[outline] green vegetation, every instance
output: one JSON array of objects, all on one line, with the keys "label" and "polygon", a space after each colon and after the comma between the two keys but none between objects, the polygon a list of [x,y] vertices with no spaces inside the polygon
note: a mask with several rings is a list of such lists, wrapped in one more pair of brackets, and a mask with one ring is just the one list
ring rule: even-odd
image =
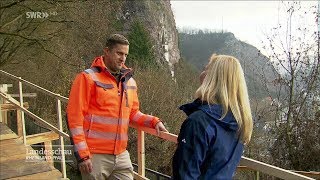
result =
[{"label": "green vegetation", "polygon": [[142,68],[153,67],[155,64],[155,59],[153,47],[153,44],[151,40],[150,36],[144,26],[140,21],[135,21],[132,25],[130,35],[129,33],[128,38],[130,42],[130,48],[127,62],[129,66],[137,66],[137,65]]}]

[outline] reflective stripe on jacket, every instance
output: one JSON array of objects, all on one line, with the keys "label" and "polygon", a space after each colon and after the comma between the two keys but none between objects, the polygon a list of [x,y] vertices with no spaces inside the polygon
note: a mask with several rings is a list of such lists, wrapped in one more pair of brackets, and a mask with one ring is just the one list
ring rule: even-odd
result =
[{"label": "reflective stripe on jacket", "polygon": [[135,81],[132,77],[132,70],[123,66],[121,71],[122,75],[119,84],[106,68],[103,61],[103,57],[99,57],[94,60],[92,67],[77,75],[73,83],[70,94],[67,109],[68,121],[68,125],[74,146],[76,156],[79,161],[91,157],[91,153],[100,153],[117,155],[125,151],[127,146],[128,134],[127,134],[129,122],[136,123],[143,126],[154,128],[159,121],[157,117],[144,114],[139,111],[139,103],[137,93],[137,86]]}]

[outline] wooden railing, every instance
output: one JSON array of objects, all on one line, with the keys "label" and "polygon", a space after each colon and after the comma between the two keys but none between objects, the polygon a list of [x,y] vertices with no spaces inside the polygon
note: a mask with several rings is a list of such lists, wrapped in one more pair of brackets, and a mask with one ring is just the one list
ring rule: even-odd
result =
[{"label": "wooden railing", "polygon": [[[23,126],[23,137],[25,144],[29,140],[30,142],[35,141],[36,137],[26,137],[25,132],[24,113],[25,113],[44,126],[59,135],[60,143],[60,147],[63,152],[64,146],[63,138],[69,138],[69,135],[62,130],[61,102],[67,103],[68,98],[64,97],[59,94],[54,93],[39,86],[25,80],[20,77],[17,77],[2,70],[0,70],[0,74],[10,78],[19,82],[19,86],[20,102],[18,103],[13,98],[2,92],[0,92],[0,96],[21,110],[21,114]],[[22,82],[29,86],[46,94],[56,99],[57,109],[58,128],[50,124],[41,118],[29,111],[23,107]],[[145,177],[145,152],[144,139],[145,133],[150,134],[174,143],[177,143],[177,135],[166,132],[162,132],[158,135],[155,129],[144,127],[137,126],[130,123],[130,127],[135,128],[138,132],[138,144],[137,148],[138,156],[138,172],[134,174],[134,179],[149,179]],[[241,160],[240,165],[251,169],[258,172],[262,172],[269,175],[284,179],[295,179],[308,180],[312,179],[312,178],[287,170],[277,167],[245,157],[242,157]],[[65,158],[63,153],[62,155],[63,157],[61,161],[61,170],[64,178],[66,178],[66,173]],[[50,136],[55,136],[51,134]],[[48,134],[45,136],[49,136]]]}]

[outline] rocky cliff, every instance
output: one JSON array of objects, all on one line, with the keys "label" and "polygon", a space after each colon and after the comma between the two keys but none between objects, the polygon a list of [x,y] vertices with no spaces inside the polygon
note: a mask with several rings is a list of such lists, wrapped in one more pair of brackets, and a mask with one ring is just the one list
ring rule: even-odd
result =
[{"label": "rocky cliff", "polygon": [[124,33],[130,33],[130,29],[133,22],[137,20],[142,21],[147,30],[152,38],[153,42],[153,49],[155,50],[157,63],[167,62],[171,71],[173,76],[173,65],[179,61],[180,57],[180,53],[178,47],[178,33],[176,29],[174,17],[171,8],[170,1],[125,1],[116,15],[118,21],[124,21]]}]

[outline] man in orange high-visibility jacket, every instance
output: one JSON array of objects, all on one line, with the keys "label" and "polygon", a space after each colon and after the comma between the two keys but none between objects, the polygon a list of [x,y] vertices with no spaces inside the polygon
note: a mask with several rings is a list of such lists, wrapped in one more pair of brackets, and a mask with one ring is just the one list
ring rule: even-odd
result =
[{"label": "man in orange high-visibility jacket", "polygon": [[156,117],[144,114],[139,111],[139,103],[137,93],[137,86],[135,81],[132,77],[132,70],[124,65],[129,49],[129,42],[124,36],[117,34],[113,34],[107,40],[104,50],[104,55],[94,59],[91,68],[77,75],[73,83],[71,90],[67,108],[68,124],[71,136],[72,143],[74,144],[75,154],[83,179],[133,179],[133,169],[128,151],[126,150],[128,138],[127,134],[129,122],[148,127],[154,128],[158,131],[167,131],[162,122]]}]

